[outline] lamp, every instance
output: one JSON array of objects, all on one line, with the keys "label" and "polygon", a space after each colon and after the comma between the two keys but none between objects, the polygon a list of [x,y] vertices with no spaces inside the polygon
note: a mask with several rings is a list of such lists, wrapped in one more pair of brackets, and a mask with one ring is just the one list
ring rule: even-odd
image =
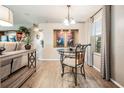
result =
[{"label": "lamp", "polygon": [[76,23],[74,19],[71,17],[70,16],[70,7],[72,6],[68,5],[67,6],[68,10],[68,14],[64,21],[64,23],[67,27],[68,26],[71,24],[75,24]]},{"label": "lamp", "polygon": [[13,15],[12,11],[8,8],[0,5],[0,25],[3,26],[13,26]]}]

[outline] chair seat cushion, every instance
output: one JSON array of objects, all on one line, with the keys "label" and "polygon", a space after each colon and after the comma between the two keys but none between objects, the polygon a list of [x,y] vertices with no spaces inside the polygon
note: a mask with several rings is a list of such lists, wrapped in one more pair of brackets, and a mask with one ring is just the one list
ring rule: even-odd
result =
[{"label": "chair seat cushion", "polygon": [[75,58],[75,54],[68,54],[70,55],[65,55],[65,58]]},{"label": "chair seat cushion", "polygon": [[63,64],[73,67],[75,67],[75,59],[73,58],[65,58],[63,62]]},{"label": "chair seat cushion", "polygon": [[75,58],[65,58],[63,62],[63,64],[73,67],[75,67],[77,65],[77,66],[84,65],[82,64],[84,63],[79,60],[77,60],[77,64],[75,62]]}]

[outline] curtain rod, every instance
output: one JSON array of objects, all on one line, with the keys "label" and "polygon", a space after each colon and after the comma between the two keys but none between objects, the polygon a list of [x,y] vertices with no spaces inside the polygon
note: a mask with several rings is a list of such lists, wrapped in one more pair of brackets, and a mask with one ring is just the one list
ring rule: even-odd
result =
[{"label": "curtain rod", "polygon": [[104,8],[100,8],[97,12],[93,14],[90,18],[94,17],[97,13],[103,9]]}]

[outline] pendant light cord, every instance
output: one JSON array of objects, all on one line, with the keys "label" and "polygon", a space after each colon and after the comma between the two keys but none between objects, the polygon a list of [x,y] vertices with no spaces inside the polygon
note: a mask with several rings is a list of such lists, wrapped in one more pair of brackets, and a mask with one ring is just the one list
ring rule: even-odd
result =
[{"label": "pendant light cord", "polygon": [[68,8],[67,12],[67,16],[64,21],[64,24],[68,26],[71,24],[75,24],[75,20],[70,16],[70,9],[71,5],[67,5],[67,10]]},{"label": "pendant light cord", "polygon": [[68,21],[70,21],[70,5],[67,5],[68,9]]}]

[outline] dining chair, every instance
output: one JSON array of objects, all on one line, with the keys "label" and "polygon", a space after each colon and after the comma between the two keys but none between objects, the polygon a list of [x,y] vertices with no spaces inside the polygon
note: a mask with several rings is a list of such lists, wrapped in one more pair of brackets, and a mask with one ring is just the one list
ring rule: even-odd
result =
[{"label": "dining chair", "polygon": [[[64,73],[65,75],[64,70],[65,66],[71,67],[72,69],[73,75],[74,73],[75,84],[77,87],[77,76],[78,72],[77,74],[77,68],[80,68],[80,73],[84,78],[85,80],[86,78],[84,65],[85,57],[85,52],[87,47],[91,45],[92,44],[81,45],[83,44],[79,44],[75,47],[74,52],[70,52],[67,56],[67,54],[65,55],[63,60],[61,64],[62,66],[62,72],[61,76],[63,77]],[[72,50],[71,50],[69,51],[74,51]]]}]

